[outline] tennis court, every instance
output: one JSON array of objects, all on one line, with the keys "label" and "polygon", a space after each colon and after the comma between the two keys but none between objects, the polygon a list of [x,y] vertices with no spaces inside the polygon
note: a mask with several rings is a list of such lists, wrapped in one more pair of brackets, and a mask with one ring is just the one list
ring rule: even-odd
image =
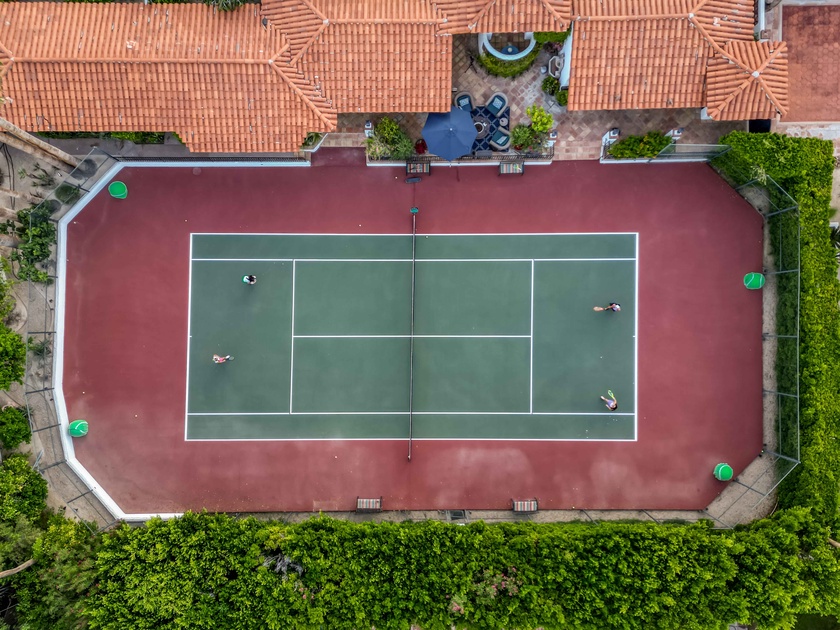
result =
[{"label": "tennis court", "polygon": [[[637,234],[556,234],[448,235],[418,233],[414,244],[406,209],[406,235],[191,234],[191,250],[186,439],[191,440],[409,440],[634,440],[636,436],[636,372]],[[611,412],[600,399],[612,389],[620,407]],[[592,311],[612,301],[622,304],[621,313]],[[234,361],[215,365],[213,354],[234,355]],[[241,280],[248,273],[258,276],[252,287]]]}]

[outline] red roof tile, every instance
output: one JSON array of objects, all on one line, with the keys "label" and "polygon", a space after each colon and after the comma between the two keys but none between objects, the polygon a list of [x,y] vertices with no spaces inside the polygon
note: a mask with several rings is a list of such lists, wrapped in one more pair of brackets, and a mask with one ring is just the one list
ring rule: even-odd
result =
[{"label": "red roof tile", "polygon": [[522,32],[545,31],[559,32],[567,30],[570,23],[571,11],[571,0],[433,0],[438,9],[445,15],[446,21],[441,30],[450,34],[492,32]]},{"label": "red roof tile", "polygon": [[278,32],[262,29],[257,12],[245,10],[216,15],[211,8],[196,4],[170,5],[40,3],[0,3],[0,47],[10,51],[12,61],[4,65],[2,115],[28,131],[175,131],[193,152],[276,152],[297,150],[307,132],[334,129],[337,115],[308,79],[288,67],[289,45]]},{"label": "red roof tile", "polygon": [[322,87],[323,94],[338,112],[380,112],[447,111],[450,105],[451,95],[452,49],[451,37],[438,35],[437,30],[442,19],[427,1],[403,2],[381,0],[366,2],[346,2],[342,0],[265,0],[261,11],[290,42],[291,63]]},{"label": "red roof tile", "polygon": [[708,61],[712,53],[730,40],[753,41],[753,0],[576,0],[569,95],[569,108],[573,110],[701,107],[704,102],[704,87]]},{"label": "red roof tile", "polygon": [[710,61],[708,70],[706,107],[708,115],[713,119],[723,120],[765,119],[787,114],[788,98],[787,47],[784,42],[728,42],[721,52],[716,52]]}]

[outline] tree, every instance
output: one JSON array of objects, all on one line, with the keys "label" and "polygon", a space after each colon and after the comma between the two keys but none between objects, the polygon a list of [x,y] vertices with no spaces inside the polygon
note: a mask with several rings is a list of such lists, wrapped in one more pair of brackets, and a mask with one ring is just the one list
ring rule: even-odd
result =
[{"label": "tree", "polygon": [[21,454],[14,454],[4,460],[0,469],[0,521],[13,521],[22,515],[30,519],[36,519],[46,507],[47,483],[41,476],[29,463],[27,457]]},{"label": "tree", "polygon": [[10,406],[0,410],[0,446],[8,450],[14,450],[22,443],[29,443],[31,436],[31,432],[27,416],[23,409]]},{"label": "tree", "polygon": [[26,352],[26,345],[21,336],[4,325],[0,324],[0,389],[8,390],[12,383],[22,383],[25,372]]}]

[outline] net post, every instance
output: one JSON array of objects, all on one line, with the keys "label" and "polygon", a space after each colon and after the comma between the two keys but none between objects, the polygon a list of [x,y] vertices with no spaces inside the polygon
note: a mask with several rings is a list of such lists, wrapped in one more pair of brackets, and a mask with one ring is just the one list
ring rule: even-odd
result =
[{"label": "net post", "polygon": [[413,430],[413,409],[414,343],[415,309],[416,245],[416,218],[419,211],[418,207],[412,207],[410,211],[412,220],[412,256],[411,279],[410,334],[409,338],[410,352],[409,387],[409,415],[408,438],[408,451],[407,458],[410,463],[412,456]]}]

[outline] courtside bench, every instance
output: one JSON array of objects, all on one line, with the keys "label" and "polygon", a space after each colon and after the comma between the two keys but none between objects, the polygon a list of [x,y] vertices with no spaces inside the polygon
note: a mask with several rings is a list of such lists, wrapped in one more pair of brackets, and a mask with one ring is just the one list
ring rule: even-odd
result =
[{"label": "courtside bench", "polygon": [[523,515],[534,514],[538,512],[538,501],[535,497],[534,499],[520,500],[512,499],[512,509],[515,515]]},{"label": "courtside bench", "polygon": [[508,161],[504,162],[501,162],[499,166],[499,175],[504,175],[515,174],[524,175],[524,161]]},{"label": "courtside bench", "polygon": [[382,511],[382,497],[376,498],[363,498],[357,497],[356,513],[376,513]]}]

